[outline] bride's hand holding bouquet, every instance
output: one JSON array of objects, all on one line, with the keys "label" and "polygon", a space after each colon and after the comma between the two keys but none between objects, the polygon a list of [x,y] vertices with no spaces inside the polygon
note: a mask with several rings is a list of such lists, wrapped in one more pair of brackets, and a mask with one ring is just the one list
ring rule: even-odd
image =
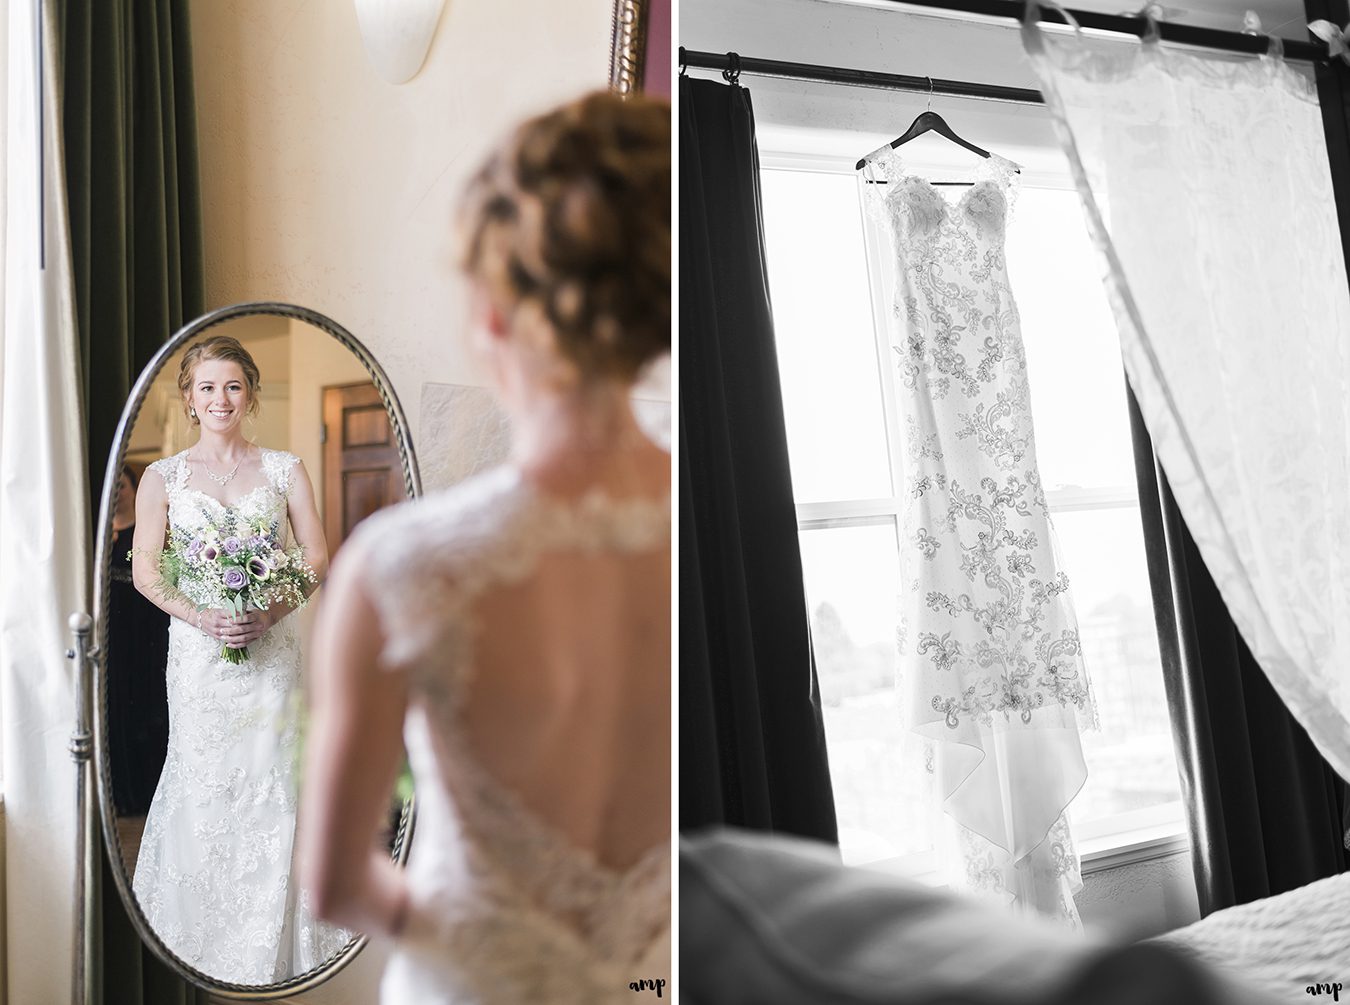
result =
[{"label": "bride's hand holding bouquet", "polygon": [[192,623],[201,630],[225,643],[220,656],[235,665],[249,659],[247,645],[259,638],[286,613],[301,608],[318,579],[299,548],[282,549],[273,529],[263,526],[233,526],[225,525],[171,533],[169,543],[158,558],[163,587],[193,599],[198,612]]}]

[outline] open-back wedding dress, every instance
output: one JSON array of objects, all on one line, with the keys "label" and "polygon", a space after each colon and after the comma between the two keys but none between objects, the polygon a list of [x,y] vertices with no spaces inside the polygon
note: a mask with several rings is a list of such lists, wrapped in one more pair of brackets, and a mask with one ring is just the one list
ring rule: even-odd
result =
[{"label": "open-back wedding dress", "polygon": [[[410,859],[411,919],[384,976],[382,1000],[430,1005],[542,1002],[583,1005],[634,1001],[636,982],[661,978],[669,985],[671,867],[668,835],[629,862],[605,863],[541,815],[480,760],[464,714],[476,682],[491,678],[503,635],[514,633],[528,646],[560,626],[536,624],[511,612],[537,609],[523,601],[536,589],[567,591],[570,603],[610,608],[614,597],[592,597],[596,568],[641,582],[669,558],[669,500],[615,499],[593,494],[575,502],[544,495],[512,468],[500,468],[435,497],[374,515],[359,528],[344,549],[363,572],[388,641],[381,661],[409,674],[410,698],[405,738],[416,782],[417,818]],[[656,637],[631,670],[669,681],[668,639]],[[634,626],[590,621],[561,626],[568,639],[589,633],[598,650]],[[482,612],[494,604],[498,619],[488,622]],[[633,792],[633,799],[650,802],[649,794]],[[596,729],[610,728],[598,712]]]}]

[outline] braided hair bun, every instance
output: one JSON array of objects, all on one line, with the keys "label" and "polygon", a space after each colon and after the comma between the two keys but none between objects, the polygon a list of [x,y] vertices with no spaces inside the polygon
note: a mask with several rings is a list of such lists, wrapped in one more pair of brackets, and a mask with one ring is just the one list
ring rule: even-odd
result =
[{"label": "braided hair bun", "polygon": [[522,309],[537,317],[557,353],[572,363],[582,377],[632,381],[646,362],[670,348],[670,215],[671,181],[669,104],[660,100],[595,93],[523,123],[485,163],[467,187],[460,210],[460,265],[469,276],[483,283],[499,308],[520,321]]}]

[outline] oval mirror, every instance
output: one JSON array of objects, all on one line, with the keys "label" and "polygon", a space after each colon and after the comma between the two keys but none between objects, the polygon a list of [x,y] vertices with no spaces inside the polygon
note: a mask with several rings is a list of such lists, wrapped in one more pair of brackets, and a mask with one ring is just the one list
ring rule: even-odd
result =
[{"label": "oval mirror", "polygon": [[[420,494],[419,475],[404,415],[385,373],[366,349],[340,325],[313,311],[281,303],[251,303],[216,310],[181,329],[141,373],[122,415],[103,486],[96,579],[97,669],[95,739],[101,817],[116,885],[143,940],[178,973],[222,997],[256,999],[293,994],[327,979],[359,953],[365,939],[316,920],[298,883],[293,858],[303,721],[304,668],[314,597],[329,562],[358,521],[383,506]],[[411,832],[411,795],[390,805],[387,846],[395,861],[405,860]]]}]

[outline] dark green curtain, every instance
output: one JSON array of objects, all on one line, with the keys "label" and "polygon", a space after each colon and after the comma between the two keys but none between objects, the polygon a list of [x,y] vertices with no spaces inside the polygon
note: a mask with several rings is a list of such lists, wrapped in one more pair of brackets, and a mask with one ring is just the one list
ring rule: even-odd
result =
[{"label": "dark green curtain", "polygon": [[[59,34],[62,130],[91,496],[97,500],[116,426],[133,381],[157,349],[182,325],[203,310],[203,257],[188,0],[54,0]],[[113,884],[109,861],[104,853],[98,927],[99,947],[95,986],[105,1005],[203,1005],[208,998],[172,974],[138,939]]]},{"label": "dark green curtain", "polygon": [[142,367],[174,331],[203,311],[203,262],[194,98],[187,0],[57,0],[62,65],[62,125],[91,487],[98,492],[117,422],[131,386]]}]

